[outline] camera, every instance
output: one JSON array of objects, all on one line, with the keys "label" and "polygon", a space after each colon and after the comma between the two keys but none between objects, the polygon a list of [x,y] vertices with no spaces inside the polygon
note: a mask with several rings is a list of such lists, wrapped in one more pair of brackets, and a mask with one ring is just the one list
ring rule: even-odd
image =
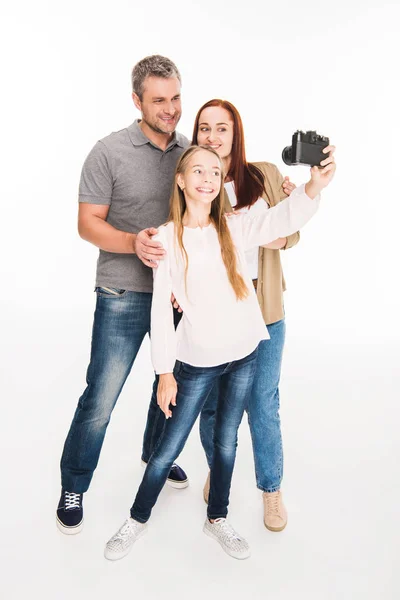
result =
[{"label": "camera", "polygon": [[299,130],[292,135],[292,145],[285,147],[282,153],[282,160],[287,165],[296,165],[301,164],[320,167],[320,162],[327,158],[327,154],[322,153],[323,148],[329,145],[329,138],[317,134],[316,131],[308,131],[304,132]]}]

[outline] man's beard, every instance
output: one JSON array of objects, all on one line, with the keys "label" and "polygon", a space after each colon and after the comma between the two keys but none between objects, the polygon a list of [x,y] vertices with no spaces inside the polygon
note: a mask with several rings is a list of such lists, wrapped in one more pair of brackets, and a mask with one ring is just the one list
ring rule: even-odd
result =
[{"label": "man's beard", "polygon": [[142,113],[142,119],[150,129],[159,134],[167,135],[171,135],[175,132],[175,128],[177,124],[179,120],[180,116],[176,119],[175,127],[172,131],[166,131],[158,127],[153,123],[148,120],[147,121],[146,115]]}]

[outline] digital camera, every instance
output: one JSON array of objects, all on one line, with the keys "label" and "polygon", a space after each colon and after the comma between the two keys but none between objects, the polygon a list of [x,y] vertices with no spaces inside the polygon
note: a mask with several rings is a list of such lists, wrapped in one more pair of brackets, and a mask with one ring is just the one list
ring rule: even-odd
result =
[{"label": "digital camera", "polygon": [[329,138],[317,134],[316,131],[309,131],[303,132],[299,130],[292,135],[292,145],[285,147],[282,153],[283,162],[287,165],[296,165],[301,164],[320,167],[320,163],[329,156],[321,151],[329,144]]}]

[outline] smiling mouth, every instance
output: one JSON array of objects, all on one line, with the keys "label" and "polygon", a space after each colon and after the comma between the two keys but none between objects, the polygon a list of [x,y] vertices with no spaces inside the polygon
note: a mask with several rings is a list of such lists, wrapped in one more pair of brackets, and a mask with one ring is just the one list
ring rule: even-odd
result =
[{"label": "smiling mouth", "polygon": [[215,150],[221,147],[222,144],[208,144],[209,147]]},{"label": "smiling mouth", "polygon": [[195,189],[200,193],[204,193],[209,194],[214,192],[214,189],[211,188],[199,187]]}]

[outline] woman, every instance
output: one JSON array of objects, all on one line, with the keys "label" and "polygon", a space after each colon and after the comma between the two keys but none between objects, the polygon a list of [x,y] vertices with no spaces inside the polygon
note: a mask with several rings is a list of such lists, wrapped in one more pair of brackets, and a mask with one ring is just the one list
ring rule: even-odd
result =
[{"label": "woman", "polygon": [[[237,433],[254,375],[259,342],[268,336],[258,305],[254,289],[246,268],[245,250],[290,234],[308,221],[317,210],[316,197],[334,175],[334,163],[322,169],[313,169],[310,181],[302,188],[295,190],[285,203],[258,215],[225,216],[222,196],[224,175],[219,155],[213,149],[195,146],[185,151],[178,162],[169,218],[167,224],[159,228],[159,238],[167,252],[166,257],[154,271],[154,286],[151,319],[151,344],[153,365],[159,377],[157,401],[167,420],[163,435],[151,455],[128,519],[106,545],[105,557],[114,560],[124,557],[137,539],[145,533],[148,520],[173,463],[181,451],[209,393],[218,380],[220,386],[219,409],[215,427],[213,460],[211,466],[210,489],[204,532],[217,541],[228,554],[240,560],[250,555],[248,544],[226,520],[230,486],[236,451]],[[183,309],[183,317],[175,332],[172,306],[170,302],[172,292]]]},{"label": "woman", "polygon": [[[279,250],[293,247],[299,240],[299,232],[280,238],[265,246],[250,251],[247,255],[248,264],[257,294],[258,301],[270,336],[270,340],[261,342],[258,353],[256,372],[247,410],[252,440],[257,486],[263,492],[264,508],[264,524],[271,531],[282,531],[287,524],[287,513],[283,503],[280,488],[283,471],[283,456],[279,412],[279,384],[285,333],[283,294],[285,287],[281,266]],[[293,190],[294,186],[281,176],[276,166],[269,163],[250,163],[246,162],[243,126],[238,110],[229,102],[215,99],[203,105],[198,112],[195,120],[192,143],[208,146],[216,151],[222,159],[225,176],[225,193],[236,212],[260,213],[277,204]],[[219,389],[217,384],[210,394],[201,414],[200,423],[200,436],[210,468],[213,457],[213,438]],[[329,164],[335,147],[331,146],[324,150],[332,154],[320,165]],[[204,498],[207,503],[209,488],[209,476],[204,487]]]}]

